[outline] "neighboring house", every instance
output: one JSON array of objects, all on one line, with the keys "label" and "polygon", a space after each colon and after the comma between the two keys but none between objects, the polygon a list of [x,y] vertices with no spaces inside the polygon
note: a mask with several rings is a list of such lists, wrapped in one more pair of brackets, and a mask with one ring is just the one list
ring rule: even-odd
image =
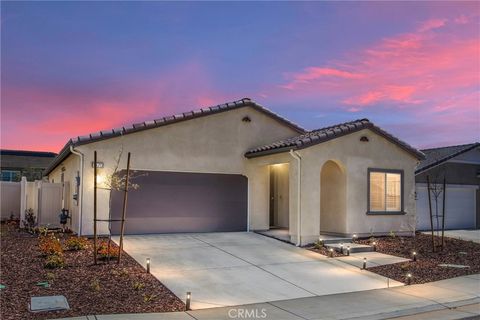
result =
[{"label": "neighboring house", "polygon": [[[99,167],[97,175],[100,182],[113,171],[119,151],[123,150],[119,168],[126,169],[126,152],[132,152],[131,166],[136,172],[135,182],[141,188],[129,191],[126,234],[266,230],[279,227],[287,229],[292,243],[307,244],[317,240],[320,234],[353,235],[385,234],[391,232],[411,232],[415,225],[415,182],[414,171],[423,154],[364,119],[345,123],[309,132],[246,98],[238,101],[111,130],[79,137],[69,140],[45,173],[50,180],[71,185],[69,195],[79,200],[69,202],[74,230],[84,235],[93,234],[93,154],[97,150]],[[98,219],[108,219],[109,190],[98,189]],[[112,219],[120,219],[122,192],[112,192]],[[107,224],[99,222],[99,233],[107,233]],[[119,233],[119,224],[115,221],[112,226],[113,233]]]},{"label": "neighboring house", "polygon": [[41,180],[43,175],[43,171],[50,165],[52,161],[57,155],[56,153],[35,151],[13,150],[0,150],[1,176],[1,181],[14,181],[12,182],[20,181],[22,176],[26,177],[28,181]]},{"label": "neighboring house", "polygon": [[[479,191],[480,175],[480,143],[473,143],[471,144],[452,146],[429,149],[422,150],[426,157],[419,165],[416,171],[417,199],[417,208],[418,230],[431,230],[431,225],[427,189],[427,177],[428,175],[433,187],[437,187],[438,190],[442,190],[443,178],[446,177],[446,196],[445,229],[465,229],[480,228],[480,195]],[[442,215],[443,201],[442,195],[439,191],[438,203],[432,193],[432,212],[437,216],[437,202],[438,204],[438,215]],[[441,229],[442,217],[438,219],[434,218],[434,229]]]}]

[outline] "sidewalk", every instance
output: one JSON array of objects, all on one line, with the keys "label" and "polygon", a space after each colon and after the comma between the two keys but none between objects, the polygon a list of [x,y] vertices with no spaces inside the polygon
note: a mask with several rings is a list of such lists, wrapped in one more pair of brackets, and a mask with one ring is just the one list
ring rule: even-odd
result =
[{"label": "sidewalk", "polygon": [[476,274],[424,284],[391,288],[313,297],[231,307],[204,309],[195,311],[168,313],[144,314],[100,315],[84,317],[68,318],[70,320],[167,320],[202,320],[231,319],[265,319],[278,320],[333,319],[375,320],[396,318],[400,320],[423,319],[478,319],[480,315],[480,274]]}]

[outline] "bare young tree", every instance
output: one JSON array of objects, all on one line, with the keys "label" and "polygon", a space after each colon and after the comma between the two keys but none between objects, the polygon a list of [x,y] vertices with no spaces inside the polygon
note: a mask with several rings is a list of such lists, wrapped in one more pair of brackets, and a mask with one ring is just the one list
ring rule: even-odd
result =
[{"label": "bare young tree", "polygon": [[147,174],[139,174],[136,170],[131,170],[129,174],[127,180],[127,174],[119,169],[121,163],[124,150],[123,144],[114,159],[114,165],[112,169],[108,174],[104,175],[103,185],[102,189],[109,191],[108,212],[108,226],[109,234],[108,232],[107,253],[107,262],[111,261],[110,260],[110,252],[112,232],[112,222],[118,222],[116,221],[112,221],[112,211],[113,191],[121,191],[136,190],[140,188],[140,185],[134,182],[134,180],[141,176],[145,176]]}]

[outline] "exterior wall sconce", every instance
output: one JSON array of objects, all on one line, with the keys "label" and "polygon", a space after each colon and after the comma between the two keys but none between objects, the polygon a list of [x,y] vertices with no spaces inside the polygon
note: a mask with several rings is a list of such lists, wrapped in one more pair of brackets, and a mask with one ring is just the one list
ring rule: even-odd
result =
[{"label": "exterior wall sconce", "polygon": [[251,117],[246,116],[242,118],[242,121],[248,123],[252,121],[250,118]]},{"label": "exterior wall sconce", "polygon": [[146,269],[147,273],[150,273],[150,258],[146,258]]},{"label": "exterior wall sconce", "polygon": [[364,136],[363,135],[360,139],[361,142],[368,142],[369,141],[368,137]]}]

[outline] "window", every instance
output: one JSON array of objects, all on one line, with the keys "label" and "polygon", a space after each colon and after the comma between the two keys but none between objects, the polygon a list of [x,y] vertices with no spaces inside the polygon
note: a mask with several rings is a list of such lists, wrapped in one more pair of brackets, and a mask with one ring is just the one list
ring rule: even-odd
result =
[{"label": "window", "polygon": [[398,214],[403,213],[403,170],[368,169],[368,213],[373,214]]},{"label": "window", "polygon": [[9,181],[13,182],[20,181],[20,171],[8,170],[1,170],[1,181]]}]

